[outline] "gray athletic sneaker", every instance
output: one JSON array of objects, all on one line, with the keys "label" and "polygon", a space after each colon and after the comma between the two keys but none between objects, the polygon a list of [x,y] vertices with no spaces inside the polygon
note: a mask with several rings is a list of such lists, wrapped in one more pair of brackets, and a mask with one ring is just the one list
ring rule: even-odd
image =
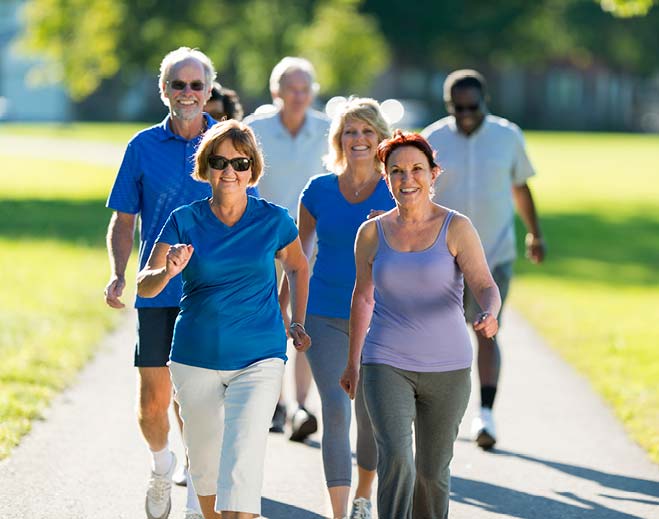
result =
[{"label": "gray athletic sneaker", "polygon": [[371,502],[367,499],[362,497],[354,499],[350,519],[371,519],[372,515],[371,510]]},{"label": "gray athletic sneaker", "polygon": [[145,503],[145,508],[147,519],[167,519],[171,509],[171,494],[172,476],[176,466],[176,457],[172,452],[172,462],[170,468],[166,474],[160,475],[151,472]]}]

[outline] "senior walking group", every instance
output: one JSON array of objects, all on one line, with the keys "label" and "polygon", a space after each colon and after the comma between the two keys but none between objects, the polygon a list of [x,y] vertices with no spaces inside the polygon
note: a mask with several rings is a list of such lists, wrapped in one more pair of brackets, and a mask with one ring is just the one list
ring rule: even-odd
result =
[{"label": "senior walking group", "polygon": [[[108,231],[111,277],[104,294],[109,305],[119,308],[136,220],[140,216],[140,269],[137,279],[138,329],[134,363],[138,369],[138,420],[153,459],[144,506],[147,519],[164,519],[170,515],[172,478],[177,462],[167,443],[167,411],[173,391],[179,407],[189,469],[185,519],[259,517],[267,437],[280,396],[288,338],[308,361],[322,402],[322,459],[333,518],[373,518],[371,488],[378,475],[377,511],[382,519],[447,518],[453,445],[469,399],[472,350],[462,303],[465,280],[479,309],[471,319],[474,331],[488,341],[495,337],[502,302],[478,235],[467,216],[433,201],[435,183],[440,176],[442,160],[422,135],[397,130],[392,134],[376,100],[351,97],[330,121],[310,108],[315,80],[312,64],[299,58],[284,58],[271,79],[273,94],[285,91],[291,105],[270,116],[275,127],[294,154],[297,142],[306,146],[292,171],[267,169],[271,154],[257,133],[266,124],[254,117],[246,124],[228,118],[219,122],[204,112],[216,76],[211,61],[200,51],[182,47],[164,57],[158,86],[169,114],[162,123],[138,133],[130,142],[107,205],[114,210]],[[303,408],[308,382],[297,395],[302,418],[291,439],[299,440],[315,430],[315,418]],[[270,190],[298,199],[296,215],[255,189],[264,174]],[[352,486],[351,399],[355,399],[358,479],[348,516]],[[276,264],[280,264],[285,275],[278,286]],[[317,254],[312,274],[308,266],[315,249]]]}]

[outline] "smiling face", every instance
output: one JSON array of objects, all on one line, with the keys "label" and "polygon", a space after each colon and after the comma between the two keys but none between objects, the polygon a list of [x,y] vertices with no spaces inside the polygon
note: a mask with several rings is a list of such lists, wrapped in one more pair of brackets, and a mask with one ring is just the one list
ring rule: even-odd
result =
[{"label": "smiling face", "polygon": [[[168,101],[172,117],[185,121],[191,121],[198,117],[201,117],[204,105],[209,98],[212,85],[207,85],[203,65],[193,57],[175,64],[171,67],[164,88],[164,94]],[[177,90],[171,86],[181,82],[185,83],[183,90]],[[200,81],[204,88],[201,90],[194,90],[190,84],[198,85]]]},{"label": "smiling face", "polygon": [[439,173],[439,167],[431,168],[425,154],[415,146],[403,145],[393,151],[387,160],[386,169],[387,174],[385,178],[392,194],[399,205],[406,205],[418,203],[429,198],[432,194],[432,187]]},{"label": "smiling face", "polygon": [[361,161],[374,162],[375,160],[379,139],[376,130],[369,124],[359,119],[353,118],[347,118],[341,135],[341,147],[347,164],[354,164]]},{"label": "smiling face", "polygon": [[[213,168],[209,166],[208,180],[211,185],[214,196],[227,193],[245,192],[250,183],[252,175],[252,169],[251,167],[244,171],[236,171],[231,163],[228,163],[226,167],[221,170]],[[214,148],[213,155],[221,156],[229,160],[236,158],[252,158],[243,152],[239,151],[234,147],[234,143],[229,139],[225,139]]]}]

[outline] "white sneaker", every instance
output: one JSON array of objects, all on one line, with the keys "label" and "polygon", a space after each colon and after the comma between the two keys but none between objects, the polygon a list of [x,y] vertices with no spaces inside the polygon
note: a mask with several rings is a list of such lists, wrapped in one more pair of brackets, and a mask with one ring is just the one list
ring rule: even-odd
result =
[{"label": "white sneaker", "polygon": [[172,476],[172,480],[176,485],[185,487],[187,484],[187,476],[188,468],[184,463],[183,465],[178,465]]},{"label": "white sneaker", "polygon": [[148,519],[167,519],[171,509],[171,492],[172,476],[176,466],[176,458],[174,453],[172,453],[172,462],[170,468],[166,474],[162,475],[151,472],[145,503],[145,510]]},{"label": "white sneaker", "polygon": [[360,497],[361,498],[356,498],[353,502],[351,514],[349,519],[371,519],[372,516],[371,509],[372,506],[370,500]]},{"label": "white sneaker", "polygon": [[477,444],[480,447],[485,450],[491,449],[496,443],[496,431],[491,409],[482,407],[480,410],[480,415],[474,418],[471,430],[473,439]]},{"label": "white sneaker", "polygon": [[184,519],[204,519],[203,515],[199,512],[194,510],[188,509],[186,509]]}]

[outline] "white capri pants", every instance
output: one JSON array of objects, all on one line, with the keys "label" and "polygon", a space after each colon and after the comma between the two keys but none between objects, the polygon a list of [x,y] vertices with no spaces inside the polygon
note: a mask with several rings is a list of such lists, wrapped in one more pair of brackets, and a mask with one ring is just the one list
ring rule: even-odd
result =
[{"label": "white capri pants", "polygon": [[215,510],[245,512],[260,515],[264,460],[268,434],[274,409],[279,397],[284,369],[284,360],[277,358],[270,358],[255,363],[243,369],[226,371],[208,369],[170,362],[170,371],[183,423],[183,435],[189,459],[189,471],[196,493],[201,496],[216,495]]}]

